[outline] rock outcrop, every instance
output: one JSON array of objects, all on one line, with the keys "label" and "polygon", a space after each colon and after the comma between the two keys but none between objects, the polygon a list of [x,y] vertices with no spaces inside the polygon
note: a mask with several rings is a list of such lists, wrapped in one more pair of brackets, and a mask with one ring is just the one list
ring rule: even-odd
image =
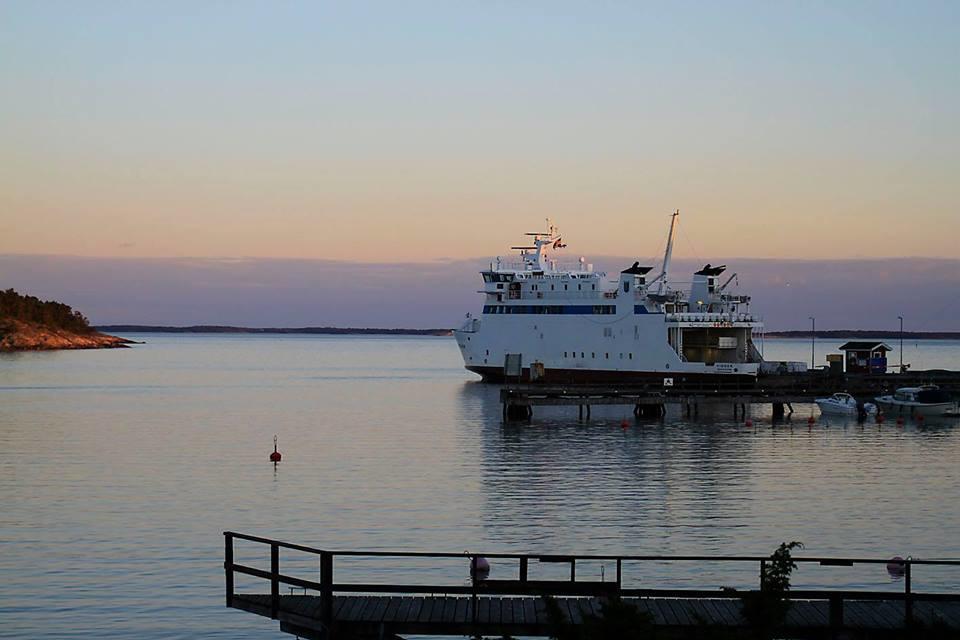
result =
[{"label": "rock outcrop", "polygon": [[78,349],[123,348],[134,341],[90,330],[82,332],[77,332],[55,327],[49,327],[36,323],[0,318],[0,352],[31,350]]}]

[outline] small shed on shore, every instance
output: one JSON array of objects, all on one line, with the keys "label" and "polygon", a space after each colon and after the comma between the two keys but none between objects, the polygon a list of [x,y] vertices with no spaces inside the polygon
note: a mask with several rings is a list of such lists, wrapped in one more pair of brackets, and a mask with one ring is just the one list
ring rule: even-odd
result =
[{"label": "small shed on shore", "polygon": [[887,362],[886,353],[893,349],[883,342],[869,341],[852,341],[846,343],[838,348],[845,353],[846,373],[885,373],[887,369]]}]

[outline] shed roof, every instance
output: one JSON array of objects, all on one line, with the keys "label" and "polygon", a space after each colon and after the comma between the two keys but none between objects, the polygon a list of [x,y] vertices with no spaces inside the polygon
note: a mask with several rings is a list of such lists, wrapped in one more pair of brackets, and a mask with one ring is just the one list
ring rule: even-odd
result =
[{"label": "shed roof", "polygon": [[852,341],[846,343],[839,347],[839,350],[844,351],[872,351],[876,350],[891,351],[892,349],[890,346],[882,342],[856,341]]}]

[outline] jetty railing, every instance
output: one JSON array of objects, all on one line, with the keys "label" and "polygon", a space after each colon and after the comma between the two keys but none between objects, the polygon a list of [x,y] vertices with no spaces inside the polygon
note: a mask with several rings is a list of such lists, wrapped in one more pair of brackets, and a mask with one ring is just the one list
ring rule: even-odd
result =
[{"label": "jetty railing", "polygon": [[[748,593],[762,591],[770,556],[648,555],[554,555],[547,554],[356,551],[328,550],[240,533],[227,531],[225,535],[224,561],[226,606],[234,606],[236,573],[270,581],[271,618],[277,619],[280,611],[281,585],[317,591],[320,599],[319,618],[324,627],[333,624],[333,594],[431,594],[462,595],[471,596],[471,618],[476,621],[478,599],[484,596],[503,595],[594,596],[684,598],[740,598]],[[960,568],[960,560],[895,559],[828,557],[792,557],[792,561],[800,565],[816,565],[824,567],[852,567],[856,565],[895,565],[896,571],[902,571],[903,591],[889,591],[842,589],[790,589],[789,598],[799,600],[824,600],[829,602],[829,617],[832,627],[842,627],[844,600],[874,600],[903,601],[906,625],[913,623],[913,606],[916,601],[958,600],[958,593],[917,592],[913,587],[914,567],[938,566]],[[670,563],[687,562],[703,564],[752,564],[757,568],[758,585],[757,590],[626,587],[623,583],[623,568],[626,563]],[[334,576],[336,558],[377,558],[462,559],[469,562],[470,583],[450,584],[384,584],[360,582],[336,582]],[[281,548],[319,556],[319,579],[311,580],[282,573],[280,563]],[[269,546],[270,566],[269,571],[237,563],[234,559],[234,544],[237,539]],[[516,567],[516,579],[486,579],[471,568],[477,567],[480,558],[511,561]],[[615,563],[616,571],[613,581],[585,580],[577,575],[577,566],[588,562]],[[528,578],[531,563],[569,565],[569,577],[561,580],[541,580]]]}]

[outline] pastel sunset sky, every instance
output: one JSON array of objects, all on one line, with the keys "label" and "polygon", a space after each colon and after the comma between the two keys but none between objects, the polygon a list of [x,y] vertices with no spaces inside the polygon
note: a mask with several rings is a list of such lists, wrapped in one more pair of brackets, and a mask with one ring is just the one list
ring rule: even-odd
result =
[{"label": "pastel sunset sky", "polygon": [[0,3],[0,253],[101,257],[261,257],[400,263],[493,256],[552,215],[576,253],[647,257],[660,252],[670,210],[683,211],[683,237],[676,254],[787,258],[955,257],[960,228],[960,2],[699,2],[695,3],[431,2],[23,2]]}]

